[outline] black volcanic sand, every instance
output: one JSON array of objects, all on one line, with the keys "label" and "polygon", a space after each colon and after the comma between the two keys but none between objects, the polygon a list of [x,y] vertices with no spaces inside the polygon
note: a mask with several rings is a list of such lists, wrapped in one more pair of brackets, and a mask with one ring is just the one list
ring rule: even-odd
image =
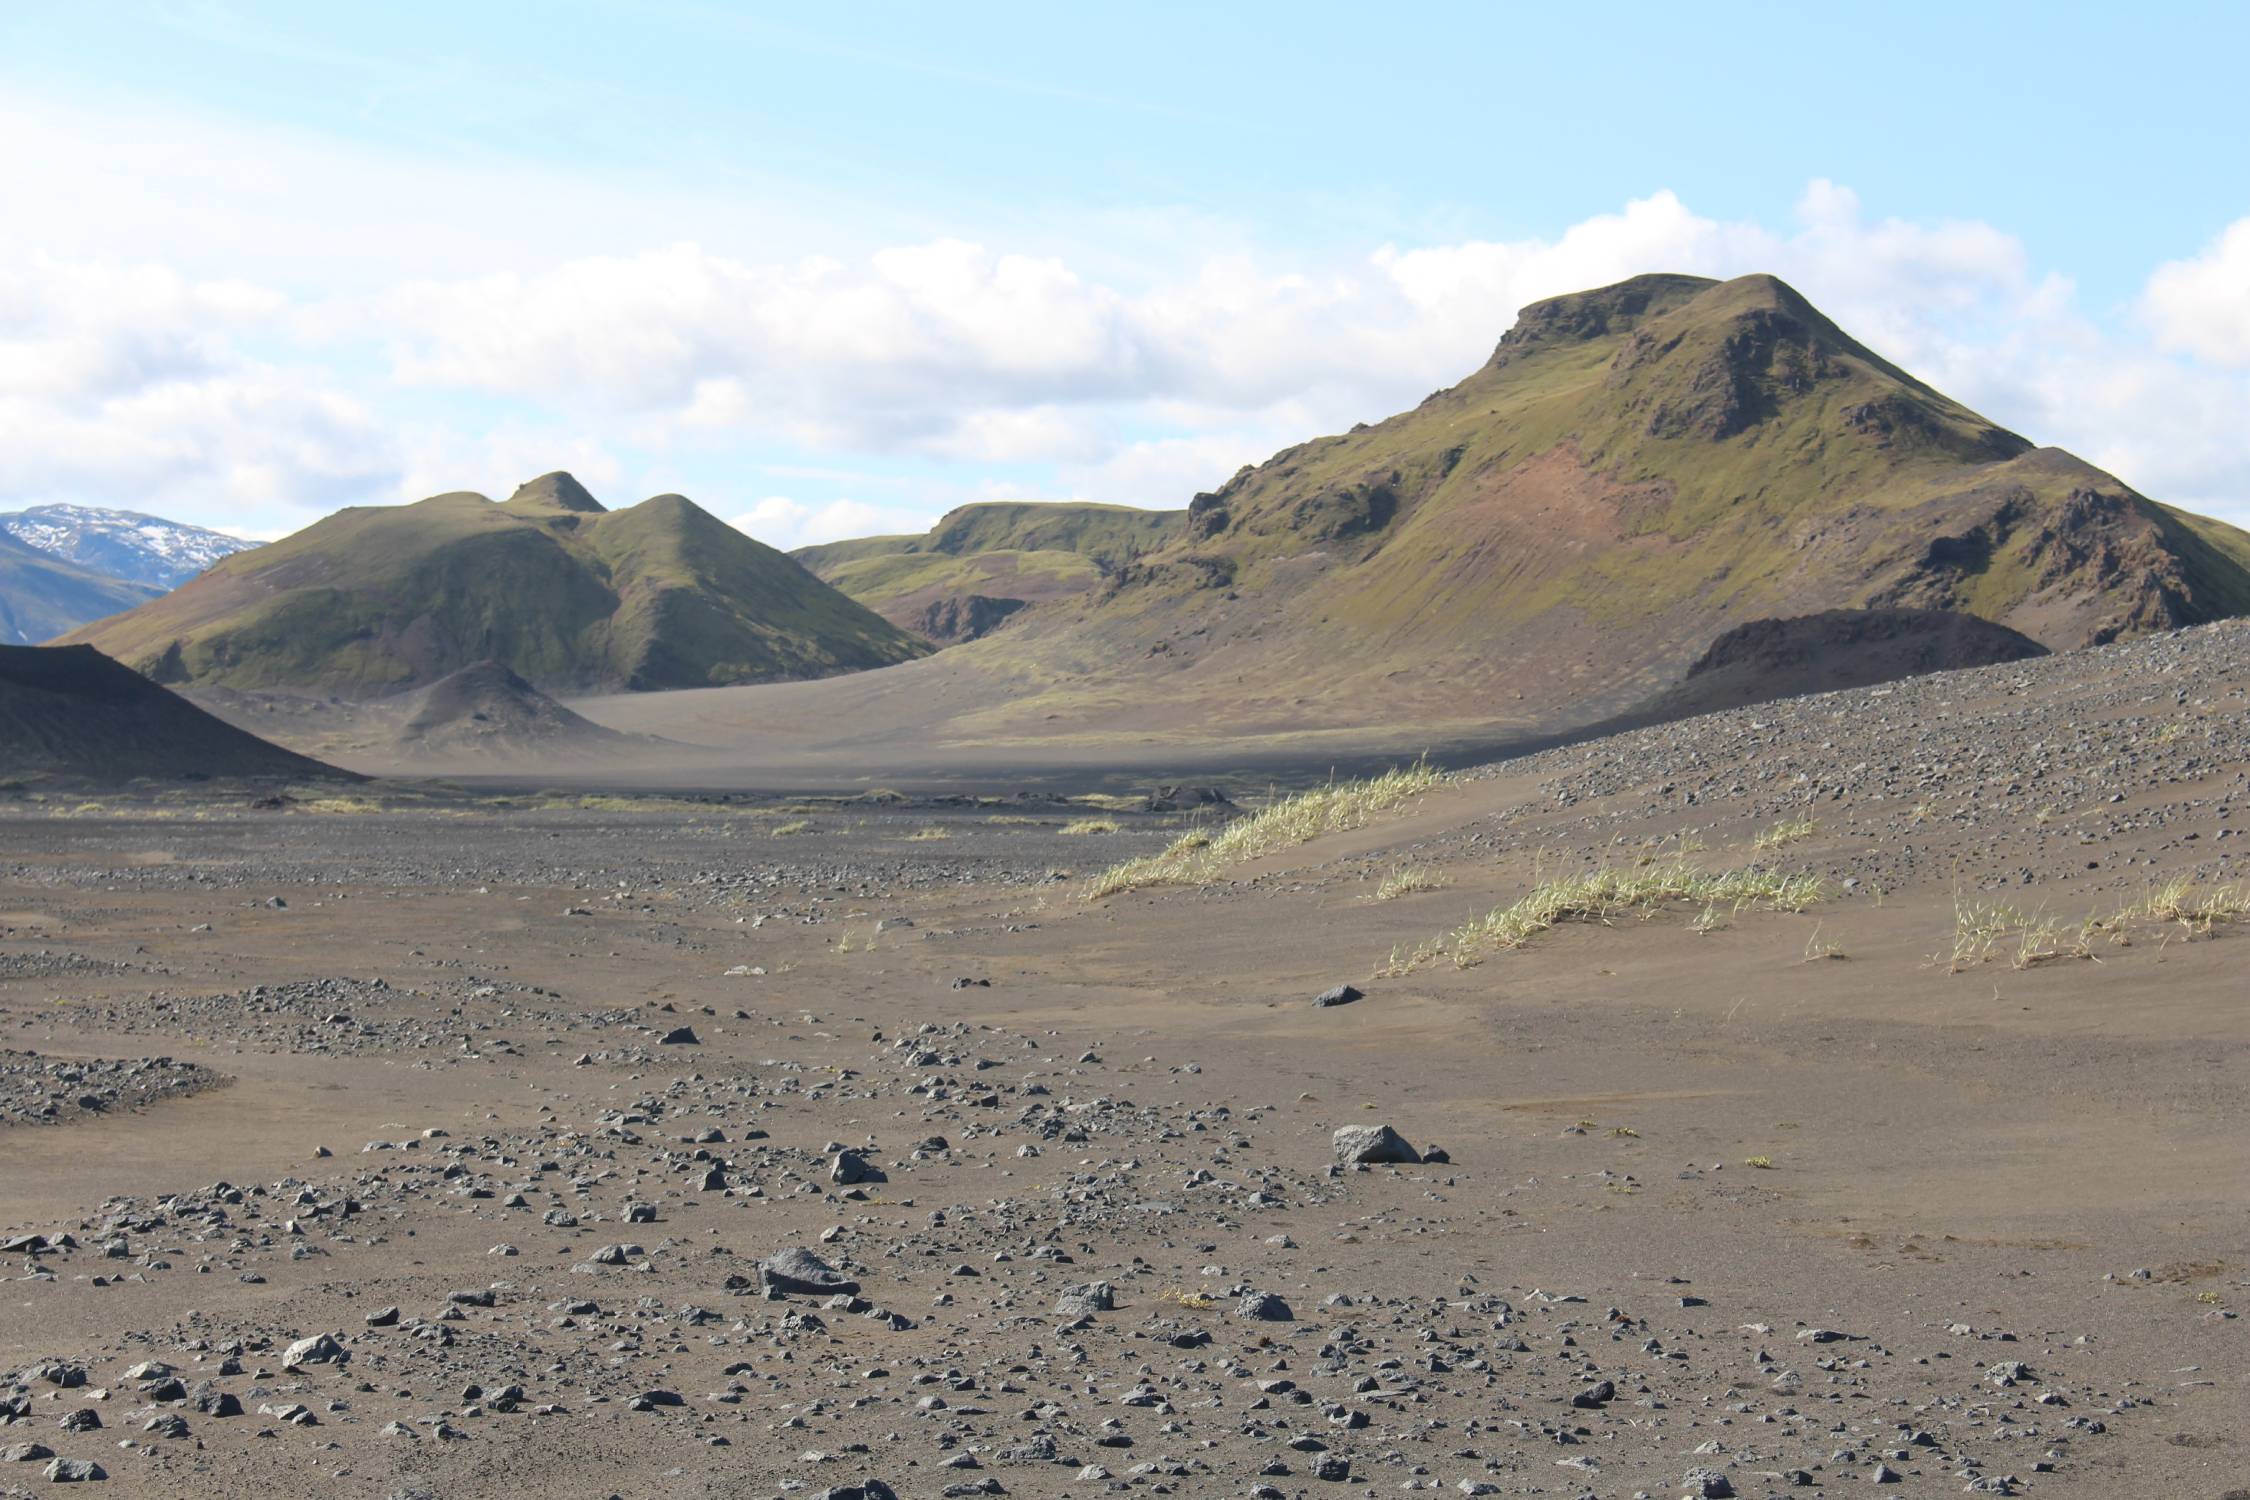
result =
[{"label": "black volcanic sand", "polygon": [[[1365,827],[1245,865],[1216,884],[1086,900],[1093,869],[1161,846],[1192,814],[1116,812],[1116,833],[1064,833],[1084,804],[504,798],[386,788],[331,802],[0,803],[0,1052],[117,1076],[140,1058],[195,1064],[225,1085],[1,1130],[1,1441],[103,1466],[109,1493],[372,1496],[904,1495],[1826,1495],[2226,1496],[2244,1485],[2250,1044],[2240,973],[2250,926],[2120,914],[2168,882],[2241,883],[2250,778],[2250,628],[2229,626],[1637,730],[1470,773]],[[1716,870],[1759,861],[1828,876],[1831,898],[1801,914],[1683,910],[1559,928],[1521,950],[1396,973],[1390,959],[1556,874],[1679,858]],[[2041,958],[2012,935],[1952,963],[1957,912],[2001,909],[2087,939]],[[1360,1168],[1336,1161],[1337,1130],[1388,1124],[1429,1161]],[[762,1261],[805,1248],[855,1291],[767,1290]],[[46,1492],[42,1457],[0,1464],[0,1493]],[[1376,899],[1402,868],[1425,888]]]},{"label": "black volcanic sand", "polygon": [[344,780],[358,779],[246,733],[88,647],[0,647],[0,778],[15,786],[40,779],[97,780],[107,785],[128,778],[196,779],[257,777]]}]

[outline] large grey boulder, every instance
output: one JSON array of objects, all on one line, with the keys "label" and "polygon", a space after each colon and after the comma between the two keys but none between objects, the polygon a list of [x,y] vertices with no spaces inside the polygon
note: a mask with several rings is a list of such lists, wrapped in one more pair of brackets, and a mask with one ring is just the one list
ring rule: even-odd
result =
[{"label": "large grey boulder", "polygon": [[330,1335],[324,1333],[307,1337],[292,1343],[284,1353],[282,1362],[284,1370],[295,1370],[307,1365],[341,1363],[349,1359],[348,1352]]},{"label": "large grey boulder", "polygon": [[1389,1125],[1373,1126],[1346,1126],[1335,1131],[1333,1141],[1336,1160],[1342,1165],[1419,1164],[1422,1160],[1420,1154]]},{"label": "large grey boulder", "polygon": [[782,1293],[813,1296],[848,1295],[859,1293],[860,1284],[843,1276],[807,1249],[793,1246],[767,1258],[760,1266],[761,1281],[766,1289]]},{"label": "large grey boulder", "polygon": [[1105,1281],[1095,1281],[1065,1288],[1058,1298],[1055,1310],[1057,1316],[1073,1319],[1113,1310],[1115,1306],[1113,1286]]}]

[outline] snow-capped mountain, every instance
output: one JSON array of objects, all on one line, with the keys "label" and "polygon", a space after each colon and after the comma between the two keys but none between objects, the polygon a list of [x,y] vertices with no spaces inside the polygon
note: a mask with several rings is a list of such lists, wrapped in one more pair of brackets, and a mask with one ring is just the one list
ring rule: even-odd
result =
[{"label": "snow-capped mountain", "polygon": [[217,531],[134,512],[58,503],[0,515],[0,529],[38,552],[114,578],[167,590],[187,581],[224,556],[259,544]]}]

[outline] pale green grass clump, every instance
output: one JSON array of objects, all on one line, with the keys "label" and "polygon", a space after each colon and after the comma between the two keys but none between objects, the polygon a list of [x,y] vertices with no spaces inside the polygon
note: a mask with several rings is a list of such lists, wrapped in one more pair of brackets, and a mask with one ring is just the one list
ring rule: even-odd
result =
[{"label": "pale green grass clump", "polygon": [[2177,878],[2153,889],[2145,899],[2122,914],[2125,919],[2139,919],[2205,929],[2218,922],[2236,920],[2250,914],[2250,893],[2232,884],[2199,893],[2190,879]]},{"label": "pale green grass clump", "polygon": [[1375,899],[1385,901],[1396,899],[1407,895],[1439,889],[1444,882],[1428,867],[1403,866],[1387,874],[1377,887]]},{"label": "pale green grass clump", "polygon": [[2250,918],[2250,890],[2233,884],[2200,890],[2191,879],[2180,877],[2151,888],[2143,898],[2106,917],[2091,912],[2075,924],[1956,892],[1954,929],[1949,949],[1932,957],[1954,974],[1978,967],[1991,959],[2004,940],[2014,940],[2007,956],[2011,967],[2020,970],[2064,960],[2096,960],[2096,944],[2130,947],[2137,931],[2179,928],[2189,941],[2212,936],[2216,927]]},{"label": "pale green grass clump", "polygon": [[1161,852],[1115,865],[1095,878],[1086,891],[1091,900],[1154,884],[1206,884],[1227,866],[1252,860],[1329,834],[1357,829],[1379,814],[1439,785],[1444,776],[1423,761],[1370,778],[1339,782],[1287,797],[1214,833],[1198,829],[1183,835]]},{"label": "pale green grass clump", "polygon": [[811,821],[804,819],[797,819],[774,826],[770,831],[770,837],[783,837],[800,835],[813,831]]},{"label": "pale green grass clump", "polygon": [[1753,846],[1759,853],[1780,848],[1812,836],[1819,824],[1809,816],[1777,822],[1756,836]]},{"label": "pale green grass clump", "polygon": [[333,816],[362,816],[380,814],[387,810],[382,802],[374,798],[344,795],[339,795],[302,800],[291,810],[298,813]]},{"label": "pale green grass clump", "polygon": [[1522,898],[1458,928],[1408,956],[1393,955],[1393,971],[1408,971],[1443,958],[1467,968],[1491,953],[1521,949],[1539,935],[1567,922],[1606,923],[1625,916],[1648,917],[1679,903],[1703,907],[1695,925],[1699,931],[1712,930],[1712,914],[1720,907],[1801,912],[1826,897],[1826,882],[1818,875],[1789,873],[1757,867],[1712,873],[1676,862],[1665,867],[1624,869],[1608,867],[1542,882]]},{"label": "pale green grass clump", "polygon": [[952,835],[949,830],[939,826],[933,825],[917,829],[906,836],[907,841],[937,841],[950,839]]},{"label": "pale green grass clump", "polygon": [[1059,833],[1066,836],[1098,835],[1115,834],[1121,827],[1114,819],[1096,817],[1076,820],[1061,827]]}]

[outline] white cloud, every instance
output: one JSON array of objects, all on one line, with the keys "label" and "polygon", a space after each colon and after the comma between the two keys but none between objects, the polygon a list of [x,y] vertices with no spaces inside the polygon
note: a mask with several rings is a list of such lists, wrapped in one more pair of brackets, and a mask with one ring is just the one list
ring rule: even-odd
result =
[{"label": "white cloud", "polygon": [[[130,504],[237,529],[272,530],[336,504],[469,487],[500,494],[530,474],[565,466],[623,504],[661,487],[707,492],[731,464],[809,497],[760,501],[739,523],[777,545],[927,525],[946,501],[982,492],[1060,492],[1171,507],[1284,445],[1400,410],[1476,368],[1525,302],[1651,270],[1780,273],[1877,350],[2033,439],[2069,446],[2156,496],[2250,515],[2250,463],[2236,437],[2250,425],[2250,218],[2150,277],[2138,325],[2118,326],[2080,310],[2073,285],[1992,224],[1870,218],[1850,189],[1816,180],[1783,225],[1711,219],[1662,191],[1540,237],[1372,247],[1359,257],[1306,258],[1259,248],[1242,226],[1189,219],[1112,209],[1061,231],[877,236],[846,206],[801,187],[716,194],[518,165],[415,157],[97,102],[0,97],[0,151],[12,165],[0,240],[0,503],[59,498]],[[152,246],[144,261],[119,262],[116,245]],[[892,504],[811,493],[896,494]]]},{"label": "white cloud", "polygon": [[44,255],[0,262],[0,452],[0,501],[78,500],[140,508],[196,509],[215,524],[267,528],[296,509],[301,519],[389,486],[397,471],[393,441],[364,401],[316,373],[242,355],[236,340],[268,329],[286,306],[279,294],[237,281],[196,282],[163,265],[57,261]]},{"label": "white cloud", "polygon": [[2250,366],[2250,218],[2238,219],[2196,257],[2161,265],[2151,278],[2144,305],[2163,347],[2233,367]]},{"label": "white cloud", "polygon": [[812,544],[865,536],[903,534],[925,531],[939,518],[939,512],[920,507],[881,506],[845,498],[814,504],[782,496],[768,496],[757,501],[750,510],[731,519],[730,524],[765,544],[785,551]]},{"label": "white cloud", "polygon": [[649,225],[693,226],[669,232],[797,250],[877,243],[851,222],[855,202],[800,183],[773,184],[734,172],[721,188],[654,182],[646,172],[609,174],[482,157],[441,140],[419,150],[367,145],[164,107],[125,96],[43,95],[12,84],[0,92],[0,160],[7,163],[8,211],[0,214],[0,257],[40,252],[71,260],[95,260],[132,246],[200,273],[216,270],[291,290],[301,298],[375,294],[410,278],[472,277],[510,268],[544,268],[558,258],[639,250],[652,242]]},{"label": "white cloud", "polygon": [[1096,462],[1064,465],[1060,471],[1064,485],[1076,498],[1156,509],[1183,509],[1196,493],[1215,489],[1245,464],[1253,464],[1306,435],[1300,430],[1283,436],[1270,426],[1128,442]]},{"label": "white cloud", "polygon": [[1525,302],[1659,268],[1726,276],[1763,268],[1788,277],[1878,347],[1907,362],[1940,358],[1951,345],[2068,298],[2067,284],[2032,279],[2021,244],[1987,225],[1866,221],[1850,191],[1818,181],[1805,192],[1792,233],[1699,217],[1672,193],[1658,193],[1543,240],[1381,248],[1354,262],[1307,268],[1240,251],[1186,263],[1144,287],[1109,286],[1052,257],[1023,257],[952,239],[879,251],[852,262],[826,256],[761,264],[689,244],[460,281],[419,281],[382,298],[375,312],[402,380],[575,405],[615,420],[654,417],[681,430],[782,440],[828,450],[915,454],[966,462],[1056,461],[1082,473],[1150,449],[1117,436],[1154,420],[1193,432],[1260,432],[1295,418],[1282,442],[1389,414],[1476,367]]},{"label": "white cloud", "polygon": [[599,440],[548,427],[508,423],[486,431],[466,435],[441,426],[420,423],[402,433],[400,447],[406,456],[391,495],[405,501],[451,491],[467,490],[503,500],[526,480],[558,469],[567,470],[612,510],[661,491],[644,485],[637,494],[628,487],[626,464]]}]

